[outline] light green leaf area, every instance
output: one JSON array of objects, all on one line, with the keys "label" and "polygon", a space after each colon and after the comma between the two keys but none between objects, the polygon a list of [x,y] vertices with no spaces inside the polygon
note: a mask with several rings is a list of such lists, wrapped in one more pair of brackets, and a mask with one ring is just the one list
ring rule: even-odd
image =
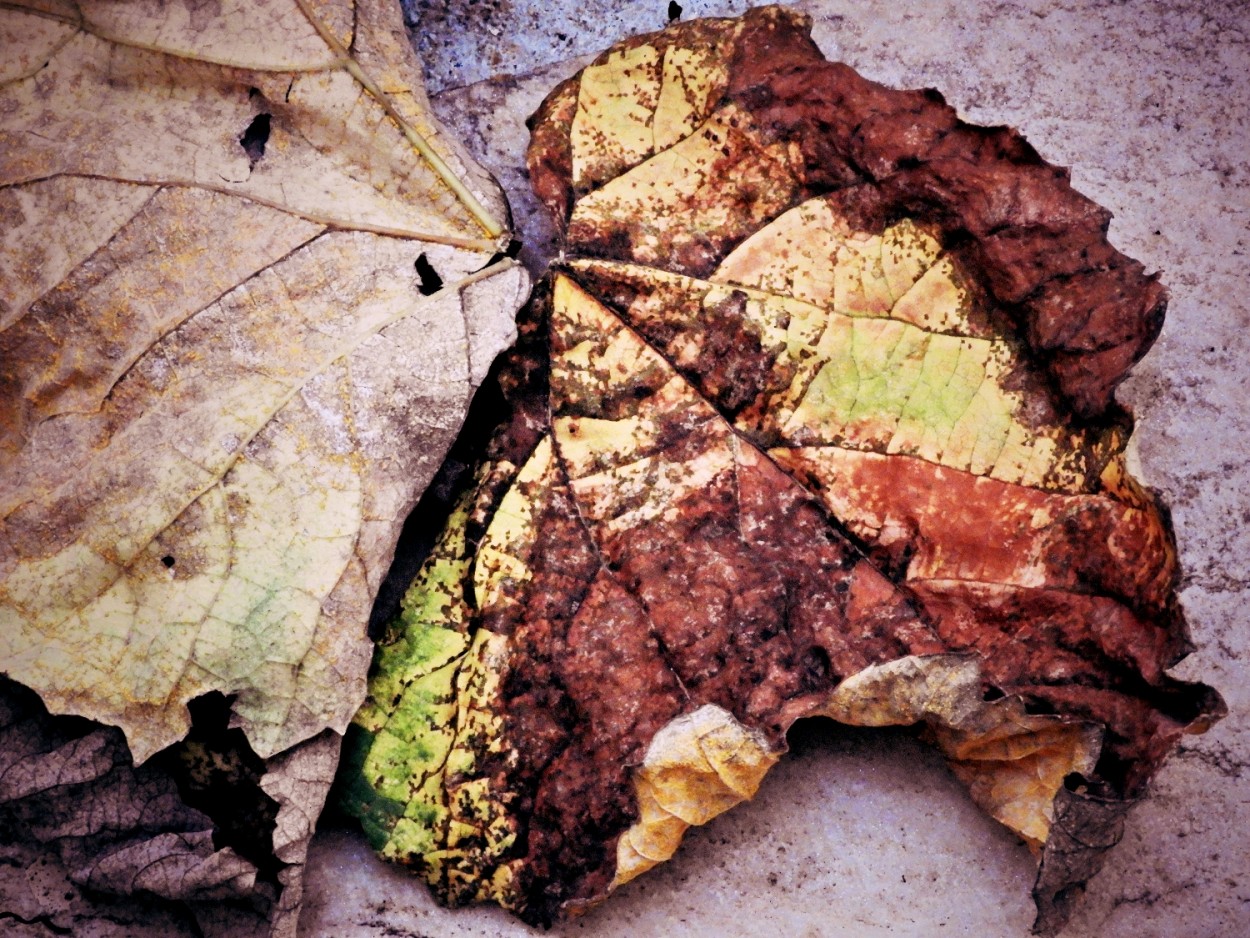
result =
[{"label": "light green leaf area", "polygon": [[[905,455],[1005,482],[1064,492],[1086,492],[1124,442],[1117,428],[1074,429],[1056,412],[1045,387],[1031,371],[1020,340],[993,324],[988,302],[961,274],[958,265],[925,230],[905,219],[876,235],[856,231],[821,198],[788,211],[738,246],[706,280],[621,262],[574,259],[569,268],[593,290],[617,299],[625,319],[679,367],[705,368],[721,356],[711,351],[729,327],[758,341],[758,393],[733,419],[737,429],[761,447],[830,447],[884,455]],[[705,394],[738,393],[757,381],[688,374]]]},{"label": "light green leaf area", "polygon": [[357,714],[347,741],[346,759],[360,768],[351,774],[352,786],[344,796],[347,807],[360,818],[375,850],[384,848],[399,818],[411,815],[431,825],[445,812],[428,783],[443,768],[454,739],[454,678],[457,664],[469,646],[467,610],[462,586],[470,564],[464,535],[472,500],[467,495],[452,515],[445,530],[403,598],[400,618],[389,626],[387,639],[378,644],[367,701]]},{"label": "light green leaf area", "polygon": [[[510,538],[499,529],[513,530],[529,515],[525,505],[515,505],[516,513],[497,512],[479,545],[468,542],[465,531],[489,485],[484,482],[463,497],[403,599],[401,612],[378,647],[366,703],[358,713],[346,742],[343,806],[360,819],[372,846],[385,858],[413,866],[455,903],[489,899],[507,904],[513,870],[500,859],[515,840],[515,823],[491,786],[489,763],[503,758],[502,722],[493,709],[507,655],[508,639],[476,623],[484,597],[509,593],[505,583],[524,576],[523,563],[500,548]],[[496,565],[483,569],[482,547],[492,543]],[[515,467],[502,463],[493,474],[513,475]],[[509,506],[518,501],[512,490],[503,499]],[[493,475],[488,464],[479,478],[487,481]]]}]

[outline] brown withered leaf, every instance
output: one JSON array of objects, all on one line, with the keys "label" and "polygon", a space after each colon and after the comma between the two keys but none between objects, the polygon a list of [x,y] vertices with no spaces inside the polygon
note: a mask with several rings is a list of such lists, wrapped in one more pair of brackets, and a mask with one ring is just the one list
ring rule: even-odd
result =
[{"label": "brown withered leaf", "polygon": [[73,887],[101,902],[139,892],[173,902],[149,924],[160,933],[193,910],[204,930],[237,935],[244,926],[210,905],[239,903],[260,932],[293,933],[304,850],[334,773],[339,737],[363,698],[370,653],[366,621],[405,518],[454,439],[474,389],[514,334],[513,316],[529,287],[524,271],[502,257],[507,209],[498,186],[435,125],[398,9],[383,0],[80,3],[56,0],[3,5],[0,24],[7,48],[0,65],[0,613],[0,669],[19,696],[33,690],[47,710],[6,721],[6,756],[21,753],[22,784],[1,796],[9,829],[61,863]]},{"label": "brown withered leaf", "polygon": [[1037,930],[1051,933],[1118,834],[1121,816],[1183,733],[1200,731],[1223,712],[1216,692],[1165,673],[1186,651],[1173,539],[1164,509],[1127,474],[1123,456],[1132,421],[1112,400],[1114,387],[1159,331],[1166,296],[1154,277],[1106,243],[1107,213],[1077,193],[1012,130],[964,125],[934,92],[889,91],[820,56],[801,16],[773,6],[734,20],[695,21],[621,43],[553,92],[534,118],[529,160],[532,183],[563,230],[563,256],[523,317],[522,339],[499,373],[510,410],[378,649],[367,703],[356,717],[341,796],[384,856],[415,866],[447,903],[492,899],[537,923],[576,913],[673,853],[685,831],[753,795],[797,719],[819,715],[857,726],[916,725],[939,747],[976,802],[1038,851]]}]

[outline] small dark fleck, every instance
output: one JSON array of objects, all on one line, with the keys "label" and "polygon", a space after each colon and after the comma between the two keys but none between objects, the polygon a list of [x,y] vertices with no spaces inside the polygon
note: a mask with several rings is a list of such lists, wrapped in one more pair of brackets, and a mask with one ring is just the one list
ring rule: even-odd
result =
[{"label": "small dark fleck", "polygon": [[166,555],[161,558],[161,563],[167,568],[172,568],[175,564],[175,560],[174,556],[170,555]]}]

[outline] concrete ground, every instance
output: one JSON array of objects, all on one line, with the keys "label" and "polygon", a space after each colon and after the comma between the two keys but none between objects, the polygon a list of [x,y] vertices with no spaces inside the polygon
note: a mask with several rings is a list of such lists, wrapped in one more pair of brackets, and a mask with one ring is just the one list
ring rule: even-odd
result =
[{"label": "concrete ground", "polygon": [[[1185,572],[1182,596],[1198,649],[1175,673],[1214,684],[1226,697],[1231,715],[1207,734],[1187,740],[1156,778],[1150,798],[1132,812],[1124,839],[1089,889],[1064,938],[1212,938],[1250,935],[1250,611],[1250,263],[1250,9],[1243,0],[1102,2],[1098,0],[813,0],[797,5],[814,16],[816,38],[827,55],[893,87],[935,86],[971,122],[1015,125],[1049,161],[1071,167],[1075,187],[1114,211],[1112,242],[1163,275],[1173,297],[1162,337],[1118,394],[1136,413],[1138,474],[1171,504]],[[631,884],[588,917],[549,934],[564,936],[1025,936],[1032,919],[1033,861],[1025,847],[975,809],[938,758],[906,735],[801,724],[792,737],[793,753],[768,777],[758,798],[692,833],[674,860]],[[630,33],[658,28],[667,20],[667,0],[623,4],[603,0],[415,0],[408,7],[442,116],[509,188],[528,263],[539,266],[550,251],[550,230],[536,212],[522,172],[526,117],[551,87],[595,52]],[[496,908],[442,910],[419,881],[372,858],[356,834],[326,828],[314,840],[301,933],[310,936],[512,936],[532,933]],[[747,4],[690,0],[682,17],[736,14]]]}]

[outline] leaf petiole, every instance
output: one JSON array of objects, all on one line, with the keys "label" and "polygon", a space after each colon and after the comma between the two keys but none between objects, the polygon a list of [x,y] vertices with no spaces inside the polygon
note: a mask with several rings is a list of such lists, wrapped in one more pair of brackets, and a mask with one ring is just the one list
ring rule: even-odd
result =
[{"label": "leaf petiole", "polygon": [[495,239],[503,234],[504,228],[461,181],[442,158],[416,129],[399,114],[386,95],[352,57],[328,28],[314,14],[306,0],[294,0],[300,9],[339,60],[343,68],[363,87],[368,91],[400,128],[408,140],[441,179],[453,192],[491,239]]}]

